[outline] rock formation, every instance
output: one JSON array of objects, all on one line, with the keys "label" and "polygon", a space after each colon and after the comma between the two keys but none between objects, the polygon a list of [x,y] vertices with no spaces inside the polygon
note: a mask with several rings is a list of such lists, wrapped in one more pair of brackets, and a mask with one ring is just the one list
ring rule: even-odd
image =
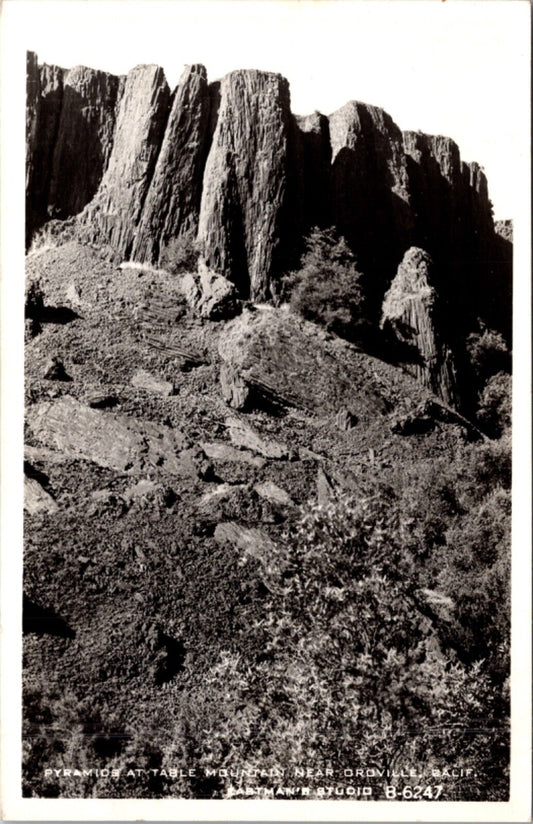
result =
[{"label": "rock formation", "polygon": [[184,235],[195,237],[197,233],[201,194],[202,173],[206,158],[210,106],[206,70],[202,65],[193,65],[186,68],[175,91],[172,106],[158,159],[150,185],[132,252],[132,257],[137,260],[158,261],[161,250],[175,238]]},{"label": "rock formation", "polygon": [[271,281],[279,270],[279,256],[283,238],[283,210],[286,205],[287,183],[287,164],[290,117],[289,89],[287,81],[279,75],[256,71],[237,71],[225,76],[220,87],[220,103],[215,131],[205,169],[199,223],[199,239],[206,264],[234,282],[245,297],[261,300],[271,297]]},{"label": "rock formation", "polygon": [[379,108],[352,100],[328,117],[318,112],[304,117],[291,114],[288,82],[278,74],[251,70],[238,70],[209,85],[203,65],[187,66],[172,96],[159,66],[136,66],[124,79],[82,67],[69,70],[38,64],[36,56],[29,53],[27,99],[27,239],[50,216],[74,216],[85,240],[110,244],[121,258],[172,267],[172,259],[199,262],[201,269],[234,284],[240,298],[265,302],[278,294],[281,275],[297,267],[305,236],[313,226],[335,227],[353,250],[363,275],[367,321],[377,326],[385,294],[407,250],[414,246],[426,251],[432,260],[431,284],[441,305],[438,334],[451,349],[461,372],[465,337],[476,327],[478,317],[510,339],[512,243],[507,234],[495,231],[485,175],[477,163],[463,163],[457,145],[448,137],[401,131],[388,114]]},{"label": "rock formation", "polygon": [[56,143],[63,93],[63,78],[64,72],[62,68],[45,64],[39,66],[35,55],[29,52],[27,63],[28,76],[27,81],[26,155],[26,182],[27,242],[31,241],[31,235],[34,229],[39,227],[47,219],[48,191],[51,176],[53,154]]},{"label": "rock formation", "polygon": [[95,194],[107,166],[113,145],[115,122],[115,110],[120,79],[113,75],[79,66],[72,69],[65,74],[57,137],[54,148],[51,175],[47,200],[47,209],[50,216],[63,218],[79,213]]},{"label": "rock formation", "polygon": [[405,351],[415,377],[432,391],[448,403],[453,405],[457,402],[457,398],[453,359],[447,345],[439,341],[438,326],[438,297],[432,279],[432,261],[428,254],[419,248],[413,247],[406,252],[383,302],[381,327],[390,327],[397,338],[405,347]]},{"label": "rock formation", "polygon": [[96,239],[104,239],[121,255],[126,258],[130,256],[161,144],[167,120],[170,94],[162,69],[156,66],[137,66],[128,73],[117,114],[117,120],[113,146],[108,166],[95,197],[84,211],[81,219]]},{"label": "rock formation", "polygon": [[332,222],[358,256],[360,266],[370,281],[369,296],[373,304],[380,301],[390,277],[406,248],[410,245],[413,219],[406,157],[401,132],[389,115],[379,108],[352,101],[329,116],[329,130],[332,154],[331,159],[331,194]]}]

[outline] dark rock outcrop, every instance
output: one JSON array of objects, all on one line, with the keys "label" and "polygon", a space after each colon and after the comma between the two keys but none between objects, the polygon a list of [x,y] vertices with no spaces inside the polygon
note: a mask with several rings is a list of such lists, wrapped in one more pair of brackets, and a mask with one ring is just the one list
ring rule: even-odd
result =
[{"label": "dark rock outcrop", "polygon": [[329,116],[329,131],[331,146],[331,194],[332,222],[357,255],[361,269],[367,276],[366,292],[370,300],[370,310],[378,310],[380,301],[387,284],[387,274],[395,270],[405,249],[410,245],[413,221],[407,164],[401,132],[389,115],[380,108],[353,101]]},{"label": "dark rock outcrop", "polygon": [[26,183],[27,187],[26,198],[26,241],[28,245],[33,232],[41,226],[47,218],[48,192],[52,169],[52,159],[57,137],[63,94],[63,81],[64,71],[61,67],[45,64],[38,66],[36,56],[32,53],[28,53],[27,68],[26,169]]},{"label": "dark rock outcrop", "polygon": [[35,179],[36,171],[37,137],[40,94],[40,82],[38,61],[37,54],[27,51],[26,121],[26,246],[28,246],[37,221],[34,212],[35,189],[37,184]]},{"label": "dark rock outcrop", "polygon": [[115,112],[119,83],[119,78],[108,73],[79,66],[68,71],[64,77],[62,102],[57,135],[54,148],[50,183],[47,198],[47,210],[51,217],[65,218],[79,213],[95,195],[109,160],[113,145],[115,122]]},{"label": "dark rock outcrop", "polygon": [[294,183],[297,193],[298,204],[295,211],[300,222],[300,231],[305,235],[315,226],[328,227],[332,222],[329,193],[332,148],[330,143],[329,122],[325,115],[316,111],[308,116],[295,116],[294,133],[294,151],[296,162],[294,172]]},{"label": "dark rock outcrop", "polygon": [[141,65],[130,71],[127,77],[118,109],[115,135],[109,164],[96,195],[80,218],[94,240],[106,240],[123,258],[129,258],[161,145],[168,115],[170,92],[161,68],[151,65]]},{"label": "dark rock outcrop", "polygon": [[206,71],[202,65],[193,65],[186,68],[174,93],[172,105],[164,137],[144,206],[140,223],[132,250],[133,260],[158,261],[161,250],[175,238],[185,235],[193,238],[197,235],[202,187],[202,177],[207,151],[209,116],[209,96]]},{"label": "dark rock outcrop", "polygon": [[199,238],[204,259],[208,267],[234,281],[243,296],[262,301],[271,296],[271,279],[279,270],[284,231],[283,216],[287,192],[287,161],[290,124],[289,84],[281,75],[249,70],[232,72],[223,79],[220,88],[220,102],[216,127],[205,169],[199,223]]}]

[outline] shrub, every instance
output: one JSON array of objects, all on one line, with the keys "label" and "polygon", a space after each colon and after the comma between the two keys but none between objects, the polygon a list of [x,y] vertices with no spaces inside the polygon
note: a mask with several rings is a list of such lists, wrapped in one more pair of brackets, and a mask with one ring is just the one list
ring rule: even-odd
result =
[{"label": "shrub", "polygon": [[[205,683],[219,698],[217,712],[206,715],[199,724],[205,734],[197,750],[201,762],[241,768],[284,769],[289,775],[295,766],[311,764],[336,770],[359,764],[376,765],[385,770],[414,762],[426,775],[443,760],[478,770],[479,778],[446,783],[446,799],[488,797],[505,797],[506,722],[501,720],[502,704],[480,662],[468,666],[449,659],[440,649],[433,625],[417,608],[416,595],[418,582],[412,560],[404,548],[404,529],[397,504],[377,497],[355,500],[347,498],[325,507],[312,504],[304,510],[296,528],[288,530],[281,545],[259,563],[259,572],[270,594],[264,619],[253,628],[263,652],[256,662],[226,652]],[[236,794],[245,781],[236,771],[224,781],[224,795]],[[283,778],[254,779],[254,785],[286,785]],[[389,778],[385,781],[369,780],[378,794],[383,783],[396,784],[399,779]],[[483,716],[485,733],[471,735]]]},{"label": "shrub", "polygon": [[362,319],[363,295],[361,285],[361,274],[358,270],[356,260],[343,237],[338,237],[334,229],[320,230],[316,227],[306,240],[306,250],[301,261],[301,268],[287,277],[284,291],[290,295],[290,303],[292,310],[309,320],[322,324],[329,330],[348,338],[356,336],[356,327]]},{"label": "shrub", "polygon": [[196,241],[190,235],[186,235],[170,239],[161,249],[159,257],[159,264],[165,269],[173,274],[182,274],[196,271],[197,267],[200,250]]},{"label": "shrub", "polygon": [[481,325],[480,331],[472,333],[468,336],[466,344],[470,362],[481,385],[485,383],[491,376],[499,372],[510,372],[511,360],[510,353],[506,343],[501,333]]},{"label": "shrub", "polygon": [[29,252],[30,255],[59,247],[73,240],[81,239],[78,235],[79,227],[74,216],[68,219],[64,220],[53,219],[48,221],[37,231],[33,235]]},{"label": "shrub", "polygon": [[489,434],[495,437],[500,437],[511,425],[512,393],[512,380],[510,375],[503,372],[499,372],[490,377],[481,393],[478,410],[478,419],[480,423]]},{"label": "shrub", "polygon": [[454,601],[453,620],[441,625],[438,630],[443,645],[454,648],[463,662],[485,659],[484,669],[490,677],[500,681],[508,675],[509,624],[510,614],[510,587],[511,482],[510,443],[504,438],[498,441],[466,446],[452,465],[443,461],[418,463],[411,480],[405,479],[402,491],[402,506],[407,526],[406,544],[420,561],[417,568],[422,586],[442,592]]}]

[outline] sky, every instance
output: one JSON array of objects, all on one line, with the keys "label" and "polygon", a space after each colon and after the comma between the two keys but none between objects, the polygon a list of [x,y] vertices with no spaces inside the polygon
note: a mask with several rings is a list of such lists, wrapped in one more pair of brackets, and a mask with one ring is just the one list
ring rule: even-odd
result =
[{"label": "sky", "polygon": [[255,68],[279,72],[289,79],[293,112],[303,115],[316,109],[328,114],[353,98],[385,108],[401,128],[448,135],[458,143],[464,161],[476,160],[486,170],[496,218],[513,217],[515,195],[523,177],[522,162],[529,132],[529,2],[521,0],[295,0],[116,0],[4,0],[3,21],[8,32],[13,32],[21,49],[36,50],[40,60],[68,67],[83,64],[121,74],[140,63],[157,63],[164,68],[170,86],[175,87],[185,63],[203,62],[212,81],[237,68]]}]

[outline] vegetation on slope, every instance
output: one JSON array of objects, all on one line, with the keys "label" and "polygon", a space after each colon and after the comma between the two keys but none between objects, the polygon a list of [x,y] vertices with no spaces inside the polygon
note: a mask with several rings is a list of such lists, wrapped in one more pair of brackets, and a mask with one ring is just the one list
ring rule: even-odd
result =
[{"label": "vegetation on slope", "polygon": [[[44,448],[28,432],[29,458],[33,473],[55,499],[57,510],[26,516],[25,590],[35,615],[54,616],[55,633],[31,623],[25,636],[24,794],[35,797],[241,797],[249,786],[287,798],[286,786],[309,788],[309,797],[320,796],[326,787],[368,786],[374,800],[416,785],[446,800],[504,800],[508,793],[510,446],[502,399],[498,438],[472,443],[456,422],[439,421],[422,433],[401,436],[390,427],[396,409],[373,407],[370,421],[340,431],[333,416],[300,409],[254,410],[240,417],[266,436],[290,443],[294,458],[245,461],[251,450],[236,450],[241,462],[218,460],[200,477],[168,477],[156,466],[147,473],[159,492],[132,499],[131,488],[140,478]],[[106,410],[178,429],[193,443],[215,442],[229,448],[225,408],[218,384],[218,342],[224,326],[190,317],[182,305],[169,325],[165,300],[177,307],[177,276],[155,271],[114,270],[104,257],[85,247],[69,244],[29,260],[29,274],[40,277],[45,306],[61,306],[67,292],[80,300],[75,316],[61,324],[50,311],[27,344],[27,407],[65,395],[115,398],[117,406]],[[164,398],[131,385],[132,374],[141,366],[175,384],[175,394]],[[258,537],[254,547],[216,540],[216,525],[228,521]],[[42,378],[44,364],[51,354],[60,356],[73,380],[66,384]],[[290,503],[282,506],[264,500],[256,490],[267,482],[286,490]],[[414,393],[413,382],[398,370],[395,392],[406,404]],[[370,357],[365,367],[379,385],[393,368]],[[203,354],[196,362],[178,359],[175,349]],[[334,478],[325,498],[316,476]],[[322,772],[298,777],[297,769],[309,767]],[[418,776],[407,781],[400,771],[414,768]],[[356,768],[372,772],[356,779]]]}]

